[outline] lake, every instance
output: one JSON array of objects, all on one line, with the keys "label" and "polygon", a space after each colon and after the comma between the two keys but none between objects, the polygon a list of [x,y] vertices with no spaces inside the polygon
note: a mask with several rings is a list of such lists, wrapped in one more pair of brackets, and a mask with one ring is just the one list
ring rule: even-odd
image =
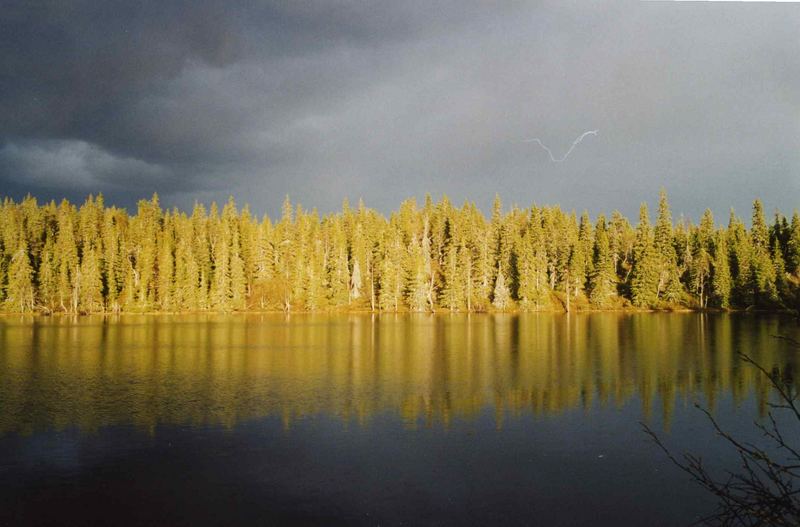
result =
[{"label": "lake", "polygon": [[778,334],[800,339],[800,327],[790,318],[741,314],[596,313],[592,314],[447,315],[203,315],[91,317],[1,317],[0,331],[0,524],[114,525],[351,524],[687,525],[713,509],[714,501],[672,465],[641,430],[641,422],[649,423],[672,449],[700,453],[713,468],[736,467],[735,453],[719,442],[695,402],[711,410],[722,426],[744,438],[757,439],[752,422],[764,418],[771,392],[767,380],[736,355],[746,352],[763,365],[796,371],[799,354]]}]

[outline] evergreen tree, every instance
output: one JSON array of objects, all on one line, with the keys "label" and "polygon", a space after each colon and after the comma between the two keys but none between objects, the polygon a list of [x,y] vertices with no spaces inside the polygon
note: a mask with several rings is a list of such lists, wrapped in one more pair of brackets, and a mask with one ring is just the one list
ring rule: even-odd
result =
[{"label": "evergreen tree", "polygon": [[429,278],[427,272],[426,258],[421,243],[415,239],[410,245],[406,259],[405,274],[406,294],[406,300],[410,310],[419,312],[424,311],[428,308],[428,302]]},{"label": "evergreen tree", "polygon": [[754,200],[751,232],[752,244],[752,279],[751,284],[755,304],[767,305],[778,301],[776,283],[776,273],[770,255],[768,230],[760,200]]},{"label": "evergreen tree", "polygon": [[774,301],[782,305],[782,299],[789,299],[791,295],[790,287],[785,267],[785,262],[778,242],[773,248],[772,260],[772,264],[775,271],[775,287],[776,291],[774,297]]},{"label": "evergreen tree", "polygon": [[136,290],[136,307],[141,310],[149,310],[155,306],[156,298],[156,281],[157,237],[161,221],[161,211],[157,194],[154,194],[150,201],[139,200],[137,215],[131,229],[135,246],[133,253],[134,259],[134,283]]},{"label": "evergreen tree", "polygon": [[74,228],[75,209],[66,200],[61,203],[58,213],[58,232],[56,244],[56,255],[59,275],[58,280],[59,304],[62,310],[77,314],[79,300],[78,295],[78,282],[77,277],[79,270],[79,260]]},{"label": "evergreen tree", "polygon": [[601,215],[598,219],[595,229],[595,237],[593,253],[593,270],[590,282],[590,299],[593,304],[602,307],[610,304],[616,295],[615,287],[616,277],[614,270],[614,262],[612,257],[606,225],[605,217]]},{"label": "evergreen tree", "polygon": [[[212,309],[220,311],[228,311],[232,308],[230,304],[231,292],[231,275],[230,262],[231,258],[230,251],[231,246],[230,231],[226,226],[226,218],[220,219],[217,210],[216,204],[212,203],[209,227],[209,238],[211,249],[212,274],[210,283],[209,298]],[[224,211],[224,215],[229,216],[231,211]]]},{"label": "evergreen tree", "polygon": [[330,285],[329,298],[331,304],[335,307],[344,306],[348,305],[350,298],[350,273],[348,261],[348,249],[345,234],[341,220],[335,217],[331,222],[329,258],[328,281]]},{"label": "evergreen tree", "polygon": [[658,303],[660,283],[662,279],[660,262],[653,243],[653,233],[649,220],[647,205],[643,203],[640,208],[639,223],[636,230],[636,239],[633,251],[633,266],[631,276],[631,299],[634,305],[641,307],[653,307]]},{"label": "evergreen tree", "polygon": [[232,217],[228,227],[230,231],[230,285],[231,289],[230,296],[230,304],[233,309],[242,310],[246,309],[246,299],[247,283],[244,260],[241,255],[240,233],[237,225],[235,217]]},{"label": "evergreen tree", "polygon": [[579,257],[580,269],[575,281],[576,289],[576,293],[583,290],[588,286],[588,282],[594,271],[593,253],[594,247],[594,235],[592,231],[592,224],[588,212],[584,211],[581,216],[579,227],[578,242],[580,250],[580,259]]},{"label": "evergreen tree", "polygon": [[661,189],[659,200],[659,211],[654,234],[654,247],[658,264],[659,279],[656,294],[657,298],[663,298],[669,302],[675,302],[680,301],[682,294],[677,265],[677,256],[674,245],[672,219],[666,193]]},{"label": "evergreen tree", "polygon": [[[197,287],[195,296],[196,302],[196,309],[206,310],[211,307],[210,289],[212,274],[212,261],[211,256],[213,252],[211,245],[209,226],[209,219],[202,204],[195,204],[190,221],[193,235],[191,252],[198,269],[198,279],[194,283]],[[212,211],[212,216],[216,216],[216,206]]]},{"label": "evergreen tree", "polygon": [[83,312],[91,313],[103,311],[104,307],[102,292],[102,285],[101,266],[100,259],[93,245],[89,244],[84,252],[80,266],[78,279],[79,287],[79,309]]},{"label": "evergreen tree", "polygon": [[308,290],[305,299],[305,306],[307,310],[312,311],[324,310],[327,306],[327,301],[325,277],[325,254],[324,245],[321,240],[317,239],[314,243],[313,249],[306,265],[306,281]]},{"label": "evergreen tree", "polygon": [[787,242],[787,270],[795,276],[800,278],[800,215],[796,210],[792,216],[791,223],[789,229],[789,238]]},{"label": "evergreen tree", "polygon": [[195,311],[202,308],[198,298],[200,279],[200,268],[194,252],[193,234],[192,223],[185,215],[181,215],[176,221],[175,273],[173,294],[174,298],[174,305],[181,310]]},{"label": "evergreen tree", "polygon": [[161,310],[168,311],[174,309],[175,271],[175,263],[174,259],[175,243],[174,221],[172,215],[165,215],[162,229],[157,234],[157,283],[156,281],[158,303]]},{"label": "evergreen tree", "polygon": [[732,283],[729,261],[729,252],[727,242],[727,234],[722,229],[716,233],[714,248],[712,288],[714,301],[717,306],[725,309],[730,306]]},{"label": "evergreen tree", "polygon": [[378,302],[379,308],[384,311],[398,311],[402,305],[403,279],[403,269],[401,264],[404,252],[401,233],[394,227],[390,227],[382,249],[383,257],[380,270]]},{"label": "evergreen tree", "polygon": [[752,305],[754,301],[752,283],[753,274],[752,270],[753,250],[751,238],[748,234],[744,225],[735,215],[733,210],[731,210],[727,233],[727,243],[730,255],[730,266],[732,279],[731,304],[746,307]]},{"label": "evergreen tree", "polygon": [[511,306],[511,298],[510,291],[506,283],[504,274],[499,263],[498,265],[497,276],[493,296],[493,306],[499,310],[505,310]]},{"label": "evergreen tree", "polygon": [[5,298],[5,303],[9,311],[25,313],[33,311],[34,306],[33,270],[30,264],[27,244],[23,238],[19,243],[17,248],[11,256],[10,264],[8,270],[8,283]]},{"label": "evergreen tree", "polygon": [[55,251],[55,235],[48,231],[45,244],[41,254],[40,265],[38,271],[38,304],[45,313],[52,313],[58,308],[59,300],[58,266]]},{"label": "evergreen tree", "polygon": [[697,295],[699,302],[701,308],[707,307],[708,293],[708,285],[713,267],[712,263],[711,246],[714,228],[714,220],[711,212],[708,208],[704,213],[699,227],[696,232],[691,254],[691,260],[689,263],[689,273],[691,281],[691,291]]},{"label": "evergreen tree", "polygon": [[463,309],[465,304],[465,282],[459,268],[460,258],[459,247],[454,244],[450,244],[446,250],[445,262],[443,272],[444,286],[441,293],[441,302],[442,306],[454,311]]}]

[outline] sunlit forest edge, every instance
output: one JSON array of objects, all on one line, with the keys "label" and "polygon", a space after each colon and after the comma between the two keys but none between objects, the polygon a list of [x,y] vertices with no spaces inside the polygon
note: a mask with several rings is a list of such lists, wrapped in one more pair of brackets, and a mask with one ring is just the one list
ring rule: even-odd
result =
[{"label": "sunlit forest edge", "polygon": [[654,226],[646,204],[642,204],[636,225],[617,212],[591,219],[588,213],[567,212],[555,206],[504,209],[498,197],[487,219],[472,202],[456,207],[445,197],[436,203],[428,197],[422,206],[410,198],[387,217],[361,203],[353,209],[345,200],[341,212],[321,216],[285,199],[281,219],[256,218],[246,206],[240,210],[231,198],[224,206],[196,204],[190,215],[177,209],[162,210],[157,196],[139,202],[136,214],[105,204],[102,196],[91,196],[79,207],[67,201],[40,204],[30,196],[18,203],[6,197],[0,207],[0,310],[8,313],[79,314],[102,313],[280,311],[290,312],[347,311],[415,312],[562,311],[621,309],[731,309],[796,310],[800,302],[800,218],[795,210],[790,219],[777,212],[768,223],[760,200],[754,200],[749,228],[732,210],[726,226],[718,224],[708,209],[697,224],[681,219],[674,223],[666,195],[662,190]]}]

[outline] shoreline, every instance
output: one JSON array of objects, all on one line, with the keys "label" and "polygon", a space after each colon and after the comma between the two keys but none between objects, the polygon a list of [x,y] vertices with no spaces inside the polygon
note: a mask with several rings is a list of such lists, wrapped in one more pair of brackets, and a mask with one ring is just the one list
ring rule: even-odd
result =
[{"label": "shoreline", "polygon": [[286,311],[278,309],[223,311],[204,310],[198,311],[131,311],[78,313],[58,312],[53,313],[35,312],[0,312],[0,318],[21,316],[30,317],[105,317],[139,315],[150,316],[213,315],[349,315],[435,315],[508,315],[535,314],[589,314],[606,313],[629,314],[649,313],[660,314],[668,313],[681,314],[697,314],[712,313],[779,315],[799,316],[796,310],[789,309],[737,308],[693,308],[685,307],[663,308],[645,308],[623,307],[624,308],[590,309],[584,308],[567,311],[556,309],[527,310],[519,309],[474,311],[439,309],[431,311],[413,311],[409,310],[385,311],[365,309],[299,310]]}]

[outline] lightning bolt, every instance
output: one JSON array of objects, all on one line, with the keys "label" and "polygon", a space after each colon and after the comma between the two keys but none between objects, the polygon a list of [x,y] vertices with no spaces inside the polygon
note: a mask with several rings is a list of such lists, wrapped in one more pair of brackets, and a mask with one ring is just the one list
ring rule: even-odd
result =
[{"label": "lightning bolt", "polygon": [[580,144],[587,135],[594,135],[596,136],[599,130],[590,130],[585,132],[575,139],[570,147],[563,157],[559,158],[556,158],[550,148],[549,148],[538,138],[529,139],[523,140],[523,142],[532,143],[536,143],[547,152],[551,161],[556,163],[560,163],[566,160],[578,144]]}]

